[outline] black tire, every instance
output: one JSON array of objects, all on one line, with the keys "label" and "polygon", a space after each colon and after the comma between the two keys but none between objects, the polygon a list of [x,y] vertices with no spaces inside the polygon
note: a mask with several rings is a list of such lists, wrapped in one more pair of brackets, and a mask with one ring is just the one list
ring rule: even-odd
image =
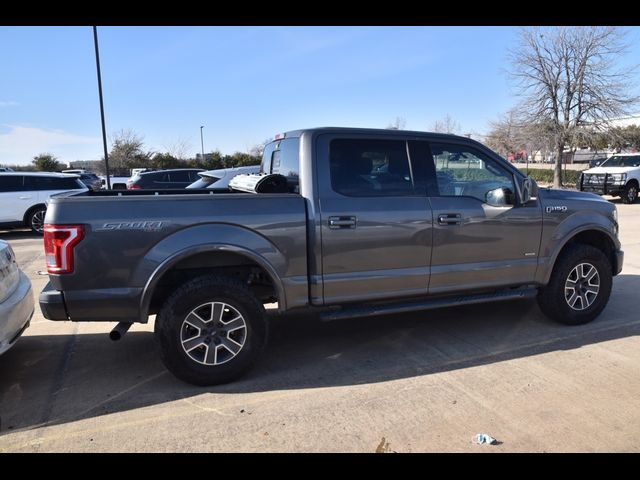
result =
[{"label": "black tire", "polygon": [[[268,335],[268,326],[263,305],[246,285],[235,279],[211,275],[196,278],[184,284],[167,299],[156,317],[155,336],[159,344],[162,361],[165,365],[177,378],[192,384],[205,386],[226,383],[236,379],[249,370],[266,346]],[[201,324],[201,330],[187,322],[187,317],[198,322],[197,317],[192,316],[193,311],[202,318],[210,313],[210,320],[219,314],[220,321],[214,320]],[[238,313],[245,326],[227,331],[224,322],[231,324],[232,316],[236,328],[238,319]],[[239,352],[233,352],[240,345]]]},{"label": "black tire", "polygon": [[[574,244],[560,254],[553,269],[549,283],[538,292],[538,303],[542,311],[549,317],[557,322],[569,325],[579,325],[587,323],[595,319],[602,311],[608,302],[612,285],[612,269],[609,261],[602,251],[590,245]],[[585,272],[588,276],[593,273],[588,266],[594,267],[598,274],[586,283],[587,278],[580,278],[580,271]],[[598,288],[596,293],[586,290],[592,290],[591,282],[598,283]],[[585,288],[580,296],[579,282],[583,282]],[[573,300],[574,308],[569,304]],[[570,286],[576,284],[576,289]],[[576,298],[573,293],[578,293]]]},{"label": "black tire", "polygon": [[638,184],[634,181],[630,181],[625,187],[622,194],[621,199],[624,204],[631,204],[635,203],[638,197]]},{"label": "black tire", "polygon": [[35,233],[42,235],[44,231],[44,220],[46,212],[46,206],[38,206],[33,208],[26,214],[25,218],[25,222],[28,227]]}]

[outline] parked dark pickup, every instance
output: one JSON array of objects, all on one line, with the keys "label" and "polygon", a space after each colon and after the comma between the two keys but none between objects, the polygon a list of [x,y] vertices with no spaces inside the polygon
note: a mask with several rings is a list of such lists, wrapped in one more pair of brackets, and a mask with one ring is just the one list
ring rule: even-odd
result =
[{"label": "parked dark pickup", "polygon": [[478,142],[457,136],[405,131],[332,128],[289,131],[265,147],[262,172],[285,175],[288,194],[231,193],[227,190],[92,192],[53,198],[46,215],[45,246],[50,282],[39,297],[45,317],[56,320],[120,322],[111,335],[118,339],[133,322],[145,322],[156,313],[155,329],[164,363],[176,376],[188,382],[207,386],[236,379],[254,363],[266,344],[270,324],[263,305],[276,301],[279,312],[314,309],[326,320],[537,296],[542,312],[565,324],[583,324],[597,317],[608,302],[613,276],[620,272],[623,263],[615,206],[592,194],[538,188],[533,181]]}]

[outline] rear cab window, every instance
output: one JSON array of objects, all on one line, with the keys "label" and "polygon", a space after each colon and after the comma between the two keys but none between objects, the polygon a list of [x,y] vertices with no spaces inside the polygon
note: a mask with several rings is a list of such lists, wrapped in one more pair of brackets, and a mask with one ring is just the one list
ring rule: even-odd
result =
[{"label": "rear cab window", "polygon": [[286,177],[290,192],[295,193],[299,193],[299,153],[300,145],[299,138],[295,137],[286,138],[272,142],[266,146],[263,155],[261,166],[261,171],[265,173],[282,175]]}]

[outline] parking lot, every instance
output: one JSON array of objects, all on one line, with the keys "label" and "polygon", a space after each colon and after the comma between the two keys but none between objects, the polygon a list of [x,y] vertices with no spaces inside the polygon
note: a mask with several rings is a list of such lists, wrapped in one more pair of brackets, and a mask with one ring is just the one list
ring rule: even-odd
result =
[{"label": "parking lot", "polygon": [[[615,278],[610,303],[599,318],[584,327],[559,326],[542,315],[534,300],[453,308],[411,314],[323,323],[309,317],[276,319],[269,347],[260,364],[238,382],[218,387],[196,387],[180,382],[164,369],[154,344],[153,325],[135,325],[120,342],[111,342],[107,334],[114,325],[45,321],[38,308],[28,331],[9,352],[0,357],[0,452],[101,451],[193,451],[418,452],[450,451],[479,452],[510,451],[640,451],[640,318],[637,311],[640,288],[640,204],[624,205],[617,201],[625,263],[622,273]],[[41,239],[24,230],[0,231],[0,237],[12,244],[22,269],[30,276],[36,296],[47,282]],[[476,433],[488,433],[502,443],[494,446],[473,444]]]}]

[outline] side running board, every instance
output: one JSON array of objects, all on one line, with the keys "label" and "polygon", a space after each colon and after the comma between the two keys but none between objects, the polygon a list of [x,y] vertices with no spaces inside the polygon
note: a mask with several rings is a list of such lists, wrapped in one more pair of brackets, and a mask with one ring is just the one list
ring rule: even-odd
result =
[{"label": "side running board", "polygon": [[323,312],[320,316],[322,321],[330,321],[350,318],[374,316],[409,312],[455,306],[521,299],[532,298],[537,295],[538,289],[532,287],[506,290],[482,294],[459,296],[442,297],[417,301],[372,305],[373,304],[361,305],[356,305],[352,307],[346,306],[336,310]]}]

